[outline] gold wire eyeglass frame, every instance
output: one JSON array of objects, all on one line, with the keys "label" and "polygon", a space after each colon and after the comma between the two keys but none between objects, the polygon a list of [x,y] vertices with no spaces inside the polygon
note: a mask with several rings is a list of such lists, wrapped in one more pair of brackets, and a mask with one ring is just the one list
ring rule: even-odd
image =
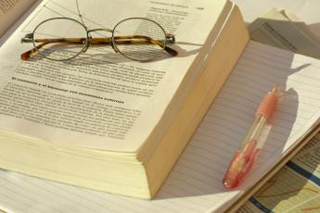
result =
[{"label": "gold wire eyeglass frame", "polygon": [[[149,61],[153,59],[139,60],[135,58],[129,56],[120,51],[117,45],[138,45],[151,44],[159,46],[161,51],[166,51],[169,55],[173,56],[177,56],[179,52],[166,45],[175,43],[175,39],[174,35],[166,33],[163,27],[158,23],[153,20],[147,18],[139,17],[133,17],[124,19],[116,24],[113,30],[105,28],[100,28],[88,30],[86,26],[78,20],[70,18],[64,17],[55,17],[43,21],[36,26],[32,33],[26,34],[21,40],[22,43],[33,43],[34,48],[25,52],[21,54],[21,60],[27,60],[35,56],[39,53],[41,54],[40,49],[49,44],[80,44],[84,46],[78,53],[71,57],[66,59],[54,59],[43,56],[46,58],[57,61],[65,61],[70,60],[76,57],[87,50],[91,45],[110,45],[116,53],[119,53],[125,57],[137,61]],[[66,20],[73,21],[81,26],[85,29],[86,33],[86,37],[78,38],[60,38],[38,39],[34,39],[34,35],[37,29],[46,22],[59,19],[61,20],[65,19]],[[142,20],[149,21],[159,27],[164,34],[164,40],[153,39],[147,36],[143,35],[136,35],[116,36],[114,35],[115,31],[119,24],[133,19],[137,19]],[[111,37],[92,38],[90,35],[91,32],[103,31],[107,32],[112,33]]]}]

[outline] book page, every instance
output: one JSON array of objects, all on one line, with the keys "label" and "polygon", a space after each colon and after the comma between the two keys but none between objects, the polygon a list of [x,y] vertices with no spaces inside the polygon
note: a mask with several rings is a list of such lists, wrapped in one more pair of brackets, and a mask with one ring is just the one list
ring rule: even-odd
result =
[{"label": "book page", "polygon": [[[0,185],[2,189],[0,193],[0,205],[6,210],[14,212],[37,211],[56,211],[63,209],[79,212],[191,212],[222,212],[235,202],[241,195],[253,185],[277,163],[286,152],[294,147],[315,123],[319,123],[320,111],[320,88],[318,83],[320,79],[320,61],[257,43],[250,42],[244,53],[196,132],[154,200],[148,201],[107,194],[42,180],[4,171],[0,172]],[[230,191],[223,189],[222,180],[224,175],[234,153],[237,149],[252,122],[255,111],[261,100],[273,84],[277,84],[285,91],[272,120],[273,125],[268,135],[259,159],[252,173],[240,188]],[[35,201],[38,205],[32,205]]]},{"label": "book page", "polygon": [[[174,105],[172,110],[167,109],[179,87],[191,85],[196,77],[201,73],[203,64],[195,64],[205,57],[206,52],[201,50],[227,1],[189,1],[185,0],[163,1],[144,0],[138,1],[121,0],[103,1],[90,1],[79,0],[79,12],[75,1],[45,0],[0,49],[0,69],[4,70],[0,82],[0,129],[42,139],[46,141],[68,145],[75,145],[83,147],[133,153],[139,148],[162,118],[165,111],[174,112],[179,109],[179,104]],[[89,29],[105,28],[112,29],[123,19],[131,17],[143,17],[159,22],[167,32],[175,35],[176,44],[171,47],[179,52],[178,57],[172,57],[165,53],[159,58],[150,62],[139,62],[130,60],[115,52],[110,45],[104,47],[91,45],[86,52],[82,52],[78,57],[66,62],[55,61],[39,58],[27,61],[22,61],[19,55],[33,48],[33,43],[20,43],[21,38],[35,29],[39,23],[53,17],[65,17],[74,19],[82,23]],[[71,25],[62,23],[63,28],[48,28],[53,31],[58,29],[62,32],[74,32],[75,26],[73,21]],[[181,85],[187,73],[190,77],[188,81]],[[176,97],[178,103],[183,96]],[[161,131],[165,129],[169,125],[165,125]],[[196,69],[189,68],[197,65]],[[93,32],[91,36],[97,36]]]},{"label": "book page", "polygon": [[37,0],[0,0],[0,38],[6,30],[12,25],[13,25],[16,20]]},{"label": "book page", "polygon": [[320,189],[320,133],[319,133],[298,153],[271,179],[253,196],[243,206],[239,211],[240,213],[259,212],[273,211],[274,212],[302,212],[313,211],[315,212],[320,210],[320,195],[319,197]]}]

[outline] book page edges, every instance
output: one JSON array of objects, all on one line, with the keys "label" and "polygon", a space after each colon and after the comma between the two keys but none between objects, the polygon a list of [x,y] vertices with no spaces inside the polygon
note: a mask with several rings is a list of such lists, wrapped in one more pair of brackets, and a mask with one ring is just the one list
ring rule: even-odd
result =
[{"label": "book page edges", "polygon": [[208,63],[206,68],[197,81],[190,95],[184,100],[183,107],[177,114],[172,125],[163,137],[159,145],[150,158],[143,162],[145,165],[148,178],[151,195],[153,197],[160,187],[185,147],[197,127],[226,80],[249,40],[249,35],[241,14],[237,6],[234,6],[228,18],[225,22],[224,26],[220,35],[208,56]]},{"label": "book page edges", "polygon": [[117,159],[108,159],[109,156],[104,157],[103,153],[95,152],[88,153],[86,150],[69,150],[53,147],[49,148],[39,143],[35,143],[25,138],[20,137],[16,138],[9,134],[0,134],[0,146],[7,151],[1,154],[0,161],[0,167],[6,169],[11,170],[29,175],[82,187],[119,194],[146,199],[150,199],[150,195],[148,187],[148,183],[143,164],[136,161],[124,161]]}]

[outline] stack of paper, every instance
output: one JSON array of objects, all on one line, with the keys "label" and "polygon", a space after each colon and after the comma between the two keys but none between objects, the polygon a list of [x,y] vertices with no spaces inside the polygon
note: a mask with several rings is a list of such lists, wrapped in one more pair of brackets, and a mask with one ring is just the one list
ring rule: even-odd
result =
[{"label": "stack of paper", "polygon": [[253,40],[266,44],[277,47],[297,53],[306,55],[317,58],[320,58],[320,38],[311,31],[308,26],[297,17],[293,14],[289,12],[284,10],[280,11],[274,8],[265,14],[254,21],[249,25],[250,35]]}]

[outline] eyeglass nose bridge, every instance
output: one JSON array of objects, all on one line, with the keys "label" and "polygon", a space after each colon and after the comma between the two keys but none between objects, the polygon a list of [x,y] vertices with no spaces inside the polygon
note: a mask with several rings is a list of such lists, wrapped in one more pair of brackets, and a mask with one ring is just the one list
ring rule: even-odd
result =
[{"label": "eyeglass nose bridge", "polygon": [[116,46],[115,48],[114,42],[112,37],[111,42],[110,44],[113,49],[117,54],[119,51],[117,48]]},{"label": "eyeglass nose bridge", "polygon": [[[99,28],[95,29],[92,29],[87,31],[87,36],[89,40],[88,41],[86,46],[83,51],[84,52],[86,52],[89,47],[91,43],[92,38],[93,39],[91,35],[90,34],[90,33],[98,31],[104,31],[109,32],[113,34],[114,31],[110,29],[106,28]],[[115,52],[117,53],[120,51],[115,47],[114,42],[114,41],[112,37],[113,36],[107,38],[111,39],[110,40],[110,45]]]},{"label": "eyeglass nose bridge", "polygon": [[90,44],[90,40],[93,38],[87,33],[87,39],[83,42],[86,42],[86,44],[82,51],[84,54],[88,49]]}]

